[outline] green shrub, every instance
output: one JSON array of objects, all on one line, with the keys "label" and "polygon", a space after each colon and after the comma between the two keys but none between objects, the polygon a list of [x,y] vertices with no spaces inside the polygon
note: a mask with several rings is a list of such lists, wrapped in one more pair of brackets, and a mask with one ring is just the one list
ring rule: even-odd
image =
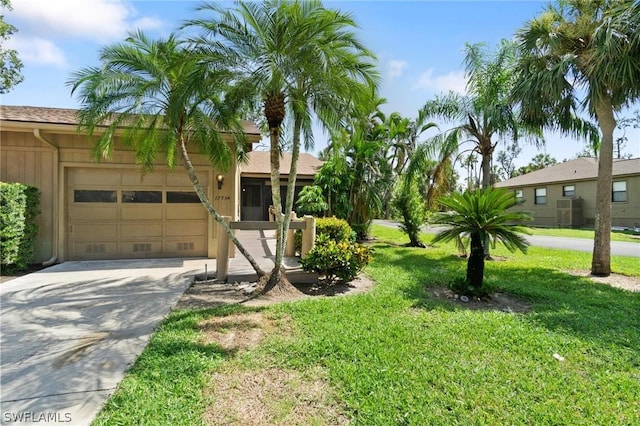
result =
[{"label": "green shrub", "polygon": [[0,182],[0,240],[1,262],[4,270],[16,270],[23,269],[33,263],[35,255],[35,245],[37,238],[38,230],[35,218],[39,213],[39,192],[37,188],[25,184]]},{"label": "green shrub", "polygon": [[345,241],[338,241],[331,239],[328,235],[324,234],[316,238],[315,245],[313,249],[300,262],[303,269],[308,272],[317,272],[320,276],[324,277],[325,283],[330,285],[336,283],[336,281],[347,282],[352,281],[365,266],[372,260],[371,249],[361,244]]},{"label": "green shrub", "polygon": [[[326,235],[330,238],[338,242],[344,241],[349,242],[355,242],[356,237],[354,232],[346,221],[342,219],[338,219],[334,217],[330,217],[326,218],[316,218],[316,243],[319,236]],[[302,230],[296,230],[295,234],[295,246],[296,252],[300,253],[302,245]]]},{"label": "green shrub", "polygon": [[298,196],[298,199],[296,203],[297,211],[298,215],[314,215],[325,212],[328,208],[328,205],[324,199],[321,187],[314,185],[308,185],[303,187]]},{"label": "green shrub", "polygon": [[399,188],[393,201],[393,205],[400,213],[402,218],[400,229],[409,237],[410,241],[409,246],[414,247],[425,247],[424,243],[421,242],[419,236],[421,228],[425,223],[427,219],[426,209],[426,205],[419,192],[417,183],[414,180],[410,182],[403,181]]}]

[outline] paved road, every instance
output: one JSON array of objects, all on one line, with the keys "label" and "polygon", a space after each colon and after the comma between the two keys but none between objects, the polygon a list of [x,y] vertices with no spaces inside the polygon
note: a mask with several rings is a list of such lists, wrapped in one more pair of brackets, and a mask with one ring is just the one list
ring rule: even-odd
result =
[{"label": "paved road", "polygon": [[[532,246],[536,246],[588,252],[593,252],[593,241],[589,239],[560,237],[540,236],[535,236],[525,236]],[[611,255],[623,256],[640,257],[640,243],[629,242],[611,241]],[[382,220],[376,220],[373,222],[380,225],[394,228],[400,226],[397,222]],[[434,233],[438,232],[439,227],[428,227],[425,232]]]},{"label": "paved road", "polygon": [[212,270],[211,260],[156,259],[152,260],[68,262],[0,284],[0,322],[2,355],[0,362],[0,424],[44,424],[86,425],[90,423],[123,377],[126,370],[143,350],[154,329],[174,305],[192,280],[192,276],[203,271],[206,262]]}]

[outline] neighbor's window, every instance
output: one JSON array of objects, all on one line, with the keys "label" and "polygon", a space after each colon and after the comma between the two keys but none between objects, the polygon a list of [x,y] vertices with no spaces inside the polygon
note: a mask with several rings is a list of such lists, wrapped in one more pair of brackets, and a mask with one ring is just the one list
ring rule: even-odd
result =
[{"label": "neighbor's window", "polygon": [[199,204],[201,202],[196,192],[176,191],[167,191],[166,196],[167,194],[167,203],[177,203],[188,204],[195,203]]},{"label": "neighbor's window", "polygon": [[115,203],[117,198],[115,190],[74,190],[74,202],[79,203]]},{"label": "neighbor's window", "polygon": [[613,183],[612,188],[612,202],[627,202],[627,188],[626,181],[618,181]]},{"label": "neighbor's window", "polygon": [[536,188],[535,191],[535,204],[538,205],[546,204],[547,201],[546,197],[547,193],[546,192],[546,188]]},{"label": "neighbor's window", "polygon": [[575,189],[575,185],[564,185],[563,188],[563,197],[575,197],[576,194]]},{"label": "neighbor's window", "polygon": [[162,203],[162,191],[122,191],[122,203]]},{"label": "neighbor's window", "polygon": [[525,202],[524,201],[523,190],[519,189],[520,190],[515,190],[514,192],[517,204],[521,204]]}]

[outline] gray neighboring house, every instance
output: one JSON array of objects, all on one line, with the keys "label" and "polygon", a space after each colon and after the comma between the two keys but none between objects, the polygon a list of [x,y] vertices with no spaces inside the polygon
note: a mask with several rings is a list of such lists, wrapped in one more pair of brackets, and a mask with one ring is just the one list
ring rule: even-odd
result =
[{"label": "gray neighboring house", "polygon": [[[533,225],[565,227],[592,227],[595,222],[596,203],[597,159],[588,157],[583,157],[499,182],[494,186],[514,190],[518,203],[513,209],[530,211],[534,218]],[[613,181],[611,194],[612,208],[612,226],[618,227],[631,228],[640,226],[640,158],[632,159],[613,159]]]}]

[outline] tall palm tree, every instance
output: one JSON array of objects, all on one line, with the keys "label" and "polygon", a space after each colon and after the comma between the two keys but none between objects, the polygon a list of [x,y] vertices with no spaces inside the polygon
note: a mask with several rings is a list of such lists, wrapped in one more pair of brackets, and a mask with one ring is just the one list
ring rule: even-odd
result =
[{"label": "tall palm tree", "polygon": [[[224,92],[233,75],[225,69],[203,63],[199,57],[188,50],[174,34],[163,40],[151,40],[143,32],[134,32],[123,42],[104,47],[100,53],[101,66],[84,68],[74,73],[68,83],[73,94],[77,92],[81,103],[79,114],[79,128],[84,129],[89,137],[97,134],[93,151],[96,161],[110,157],[120,132],[124,142],[135,148],[137,161],[145,172],[152,171],[154,160],[163,153],[170,168],[181,161],[202,203],[212,217],[216,220],[259,275],[265,274],[253,258],[236,238],[233,232],[212,205],[200,183],[188,152],[194,150],[207,155],[213,165],[225,169],[231,166],[236,152],[242,152],[246,143],[244,132],[235,112],[225,101]],[[225,140],[222,132],[232,136],[232,148]]]},{"label": "tall palm tree", "polygon": [[525,212],[507,211],[517,203],[513,192],[502,189],[489,188],[457,193],[443,197],[438,201],[450,211],[436,214],[432,222],[449,227],[435,236],[433,242],[457,240],[462,236],[469,236],[471,241],[470,253],[467,264],[466,283],[470,288],[470,293],[476,295],[484,293],[483,285],[485,256],[483,247],[484,241],[491,240],[499,242],[511,251],[519,250],[526,254],[528,243],[520,234],[529,232],[519,222],[532,219],[529,213]]},{"label": "tall palm tree", "polygon": [[636,0],[562,0],[550,6],[538,17],[528,22],[516,35],[522,53],[517,68],[517,82],[514,89],[514,97],[521,102],[523,118],[532,124],[566,132],[576,132],[571,119],[579,111],[586,109],[591,117],[597,120],[601,135],[596,196],[595,234],[591,270],[592,275],[606,276],[610,275],[610,248],[613,135],[616,124],[615,113],[625,106],[640,99],[640,2]]},{"label": "tall palm tree", "polygon": [[515,142],[522,137],[540,144],[540,133],[526,127],[519,119],[509,95],[513,79],[512,74],[516,56],[516,46],[511,42],[503,41],[495,53],[487,53],[482,44],[467,44],[465,61],[468,95],[459,95],[452,92],[426,102],[422,110],[426,116],[441,119],[454,124],[455,128],[461,129],[475,145],[474,151],[481,156],[482,189],[491,186],[491,171],[492,155],[500,138],[508,138]]},{"label": "tall palm tree", "polygon": [[[198,9],[205,13],[212,12],[214,17],[189,21],[186,26],[199,28],[201,36],[193,41],[199,49],[220,52],[240,75],[236,82],[237,94],[254,105],[262,103],[270,137],[272,197],[277,225],[275,265],[266,288],[270,288],[280,281],[283,255],[293,200],[293,192],[301,135],[311,144],[311,112],[315,113],[326,126],[333,127],[339,123],[340,111],[350,104],[357,103],[357,98],[364,93],[365,85],[374,86],[378,77],[373,68],[373,56],[357,39],[353,30],[355,24],[350,15],[324,8],[320,1],[295,1],[270,0],[260,3],[238,1],[235,7],[227,8],[217,4],[206,4]],[[280,167],[282,128],[288,115],[292,120],[293,148],[285,210],[283,214],[280,190]]]}]

